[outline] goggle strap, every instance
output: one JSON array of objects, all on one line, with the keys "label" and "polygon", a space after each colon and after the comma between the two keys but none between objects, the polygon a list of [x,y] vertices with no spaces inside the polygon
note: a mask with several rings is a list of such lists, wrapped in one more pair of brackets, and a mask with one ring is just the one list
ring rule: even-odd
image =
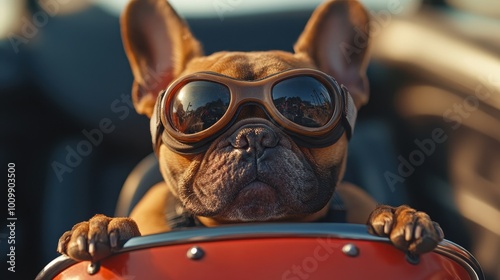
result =
[{"label": "goggle strap", "polygon": [[344,96],[345,104],[345,110],[344,114],[348,124],[347,131],[347,135],[349,140],[351,138],[354,132],[355,125],[357,116],[357,109],[356,107],[353,99],[346,87],[343,85],[341,85],[342,91]]},{"label": "goggle strap", "polygon": [[163,133],[164,128],[161,122],[161,106],[159,106],[160,102],[162,102],[163,95],[165,94],[166,90],[162,90],[158,95],[155,107],[152,114],[150,122],[150,130],[152,138],[153,151],[154,151],[156,155],[158,155],[159,149],[161,142],[161,137]]},{"label": "goggle strap", "polygon": [[[207,150],[210,145],[215,138],[217,138],[218,134],[208,138],[192,144],[186,144],[179,141],[175,139],[167,133],[163,133],[160,137],[161,143],[165,144],[167,148],[178,154],[189,155],[201,153]],[[160,151],[156,151],[157,154]]]}]

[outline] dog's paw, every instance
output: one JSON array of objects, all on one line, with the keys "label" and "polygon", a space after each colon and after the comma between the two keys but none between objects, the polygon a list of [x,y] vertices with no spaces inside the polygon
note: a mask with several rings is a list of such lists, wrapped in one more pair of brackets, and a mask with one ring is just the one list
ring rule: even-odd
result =
[{"label": "dog's paw", "polygon": [[371,234],[389,237],[392,243],[398,248],[416,255],[431,251],[436,247],[439,242],[443,240],[444,236],[443,232],[439,224],[431,220],[426,213],[417,211],[407,206],[391,207],[392,206],[380,205],[371,214],[368,220],[368,229]]},{"label": "dog's paw", "polygon": [[137,225],[131,218],[112,218],[102,215],[96,215],[88,221],[79,223],[74,226],[71,231],[67,231],[60,237],[57,250],[59,253],[64,254],[76,260],[83,261],[97,261],[110,255],[115,251],[123,246],[124,243],[131,238],[141,235]]}]

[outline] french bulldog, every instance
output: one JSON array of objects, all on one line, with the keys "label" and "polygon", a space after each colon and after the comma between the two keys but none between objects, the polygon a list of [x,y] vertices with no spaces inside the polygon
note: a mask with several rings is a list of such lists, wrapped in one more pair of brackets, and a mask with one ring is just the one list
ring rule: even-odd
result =
[{"label": "french bulldog", "polygon": [[[112,218],[98,214],[88,221],[77,224],[60,238],[57,251],[77,260],[97,261],[111,254],[132,237],[168,231],[175,227],[165,209],[169,209],[190,221],[191,225],[212,227],[224,224],[274,222],[297,222],[336,221],[328,215],[332,212],[331,202],[334,191],[343,201],[347,222],[367,224],[369,233],[388,237],[396,247],[416,255],[433,250],[443,238],[443,231],[428,215],[404,205],[397,207],[379,205],[360,188],[342,181],[346,163],[348,140],[353,130],[356,111],[368,102],[369,92],[366,71],[369,58],[369,14],[357,1],[326,1],[315,10],[293,48],[293,53],[282,51],[248,52],[219,52],[205,56],[201,46],[188,27],[166,0],[132,0],[122,14],[121,23],[124,46],[134,76],[133,101],[137,112],[150,118],[154,145],[164,180],[150,189],[127,218]],[[360,43],[359,31],[364,32],[366,41]]]}]

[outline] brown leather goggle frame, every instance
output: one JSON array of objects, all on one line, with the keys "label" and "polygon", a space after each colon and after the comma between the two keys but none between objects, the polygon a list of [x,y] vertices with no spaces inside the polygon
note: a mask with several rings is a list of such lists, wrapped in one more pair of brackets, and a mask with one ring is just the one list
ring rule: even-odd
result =
[{"label": "brown leather goggle frame", "polygon": [[[244,106],[253,105],[260,106],[266,113],[270,121],[290,135],[298,145],[312,148],[332,145],[346,132],[349,139],[353,132],[357,111],[351,96],[343,85],[339,85],[332,77],[318,70],[305,68],[288,70],[254,81],[239,80],[213,72],[199,72],[183,76],[173,82],[167,89],[159,94],[151,122],[151,128],[154,149],[157,154],[162,142],[176,152],[184,154],[193,154],[200,153],[207,149],[210,143],[232,126],[240,110]],[[218,83],[228,87],[230,94],[230,103],[223,117],[210,127],[197,133],[189,134],[182,133],[173,127],[168,114],[176,92],[191,81],[208,81]],[[307,127],[297,124],[283,116],[274,105],[271,93],[274,85],[283,80],[302,76],[309,76],[318,80],[328,89],[334,108],[333,114],[327,123],[319,127]]]}]

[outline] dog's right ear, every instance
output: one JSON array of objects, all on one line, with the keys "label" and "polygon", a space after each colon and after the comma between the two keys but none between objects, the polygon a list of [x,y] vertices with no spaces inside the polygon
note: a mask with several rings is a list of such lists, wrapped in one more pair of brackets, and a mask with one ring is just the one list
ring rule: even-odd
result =
[{"label": "dog's right ear", "polygon": [[182,72],[189,61],[195,57],[203,55],[201,44],[193,36],[187,24],[178,15],[166,0],[132,0],[126,8],[121,18],[122,37],[126,54],[130,63],[134,78],[132,96],[135,108],[138,113],[151,117],[159,91],[166,88],[170,82]]}]

